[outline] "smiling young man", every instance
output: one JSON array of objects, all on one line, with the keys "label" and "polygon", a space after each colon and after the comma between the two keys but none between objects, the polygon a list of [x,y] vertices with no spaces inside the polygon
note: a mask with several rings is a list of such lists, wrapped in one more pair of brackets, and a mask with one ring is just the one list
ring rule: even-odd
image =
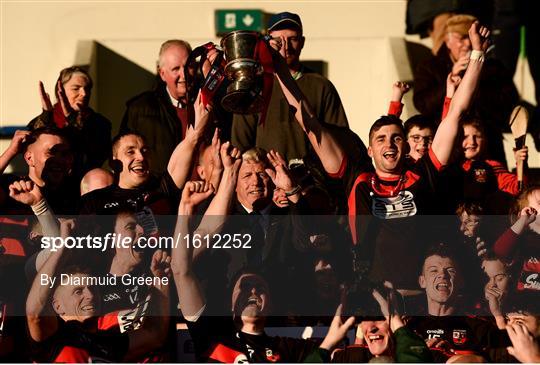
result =
[{"label": "smiling young man", "polygon": [[437,362],[447,359],[455,355],[474,354],[484,356],[483,350],[487,347],[500,342],[502,337],[496,326],[491,322],[470,315],[469,309],[465,306],[463,298],[463,286],[466,279],[462,268],[456,257],[456,251],[449,246],[441,243],[431,246],[427,251],[418,280],[421,288],[425,291],[426,305],[425,313],[421,310],[416,313],[409,313],[414,316],[406,325],[414,331],[425,340],[428,346],[432,351]]},{"label": "smiling young man", "polygon": [[[114,214],[115,207],[128,206],[138,212],[138,217],[145,230],[145,234],[155,234],[158,230],[158,226],[162,233],[167,233],[173,228],[168,225],[158,225],[154,218],[155,215],[166,215],[176,213],[176,208],[186,176],[186,172],[181,162],[185,157],[183,143],[179,144],[171,156],[166,172],[158,176],[150,172],[152,164],[149,148],[144,137],[133,132],[117,135],[113,141],[112,164],[117,179],[116,183],[101,189],[95,190],[83,196],[81,214]],[[197,113],[195,130],[204,129],[209,111],[205,110],[201,113]]]},{"label": "smiling young man", "polygon": [[426,234],[426,225],[414,217],[418,215],[437,212],[434,199],[436,187],[435,180],[441,167],[448,162],[459,126],[459,119],[469,105],[483,66],[483,51],[487,46],[488,30],[475,23],[470,29],[471,42],[475,51],[459,88],[451,103],[449,112],[440,124],[428,153],[413,166],[407,166],[405,162],[408,146],[401,121],[393,116],[384,116],[377,120],[370,129],[368,153],[373,161],[375,173],[369,161],[348,160],[346,151],[339,142],[317,117],[299,87],[285,70],[283,59],[274,53],[276,71],[284,93],[290,105],[295,111],[295,116],[300,126],[305,132],[328,174],[345,182],[348,194],[349,221],[353,240],[358,254],[357,265],[364,273],[369,271],[369,278],[376,281],[389,280],[399,289],[417,289],[415,267],[419,266],[424,249],[422,236]]},{"label": "smiling young man", "polygon": [[140,213],[142,223],[145,227],[145,233],[150,233],[157,228],[148,213],[157,214],[170,214],[175,211],[174,207],[179,198],[180,189],[176,184],[174,179],[168,171],[159,177],[151,174],[150,170],[151,166],[148,147],[143,137],[134,133],[129,133],[115,137],[113,141],[112,163],[117,177],[117,183],[111,185],[104,188],[95,190],[83,196],[82,201],[81,214],[114,214],[114,207],[129,206]]}]

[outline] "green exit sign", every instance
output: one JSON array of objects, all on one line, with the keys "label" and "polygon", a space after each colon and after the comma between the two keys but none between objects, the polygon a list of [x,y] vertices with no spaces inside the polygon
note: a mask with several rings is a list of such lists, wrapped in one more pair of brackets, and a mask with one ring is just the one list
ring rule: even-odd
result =
[{"label": "green exit sign", "polygon": [[240,30],[248,30],[260,32],[264,30],[264,11],[257,9],[233,9],[229,10],[216,10],[215,13],[216,35],[220,36],[233,31]]}]

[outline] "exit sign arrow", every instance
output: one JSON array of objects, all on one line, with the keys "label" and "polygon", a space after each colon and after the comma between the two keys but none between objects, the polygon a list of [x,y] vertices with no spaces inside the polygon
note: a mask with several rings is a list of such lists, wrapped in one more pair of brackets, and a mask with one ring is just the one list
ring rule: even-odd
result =
[{"label": "exit sign arrow", "polygon": [[246,14],[242,19],[242,22],[248,27],[249,27],[253,24],[254,20],[254,19],[250,14]]},{"label": "exit sign arrow", "polygon": [[215,17],[216,33],[218,36],[222,36],[230,32],[240,30],[246,30],[250,31],[263,32],[265,28],[264,26],[268,16],[261,9],[217,9],[215,12]]}]

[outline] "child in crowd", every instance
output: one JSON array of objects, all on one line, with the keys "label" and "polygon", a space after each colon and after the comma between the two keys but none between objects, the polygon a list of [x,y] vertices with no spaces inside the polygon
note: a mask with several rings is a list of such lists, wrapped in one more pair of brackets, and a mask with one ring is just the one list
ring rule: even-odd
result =
[{"label": "child in crowd", "polygon": [[[435,125],[431,119],[421,114],[417,114],[408,119],[404,124],[405,132],[409,148],[409,152],[407,156],[407,162],[414,163],[427,153],[431,145],[436,130]],[[405,94],[410,90],[410,86],[404,82],[398,81],[392,85],[392,98],[389,106],[388,115],[393,115],[399,118],[401,115],[403,107],[402,99]]]},{"label": "child in crowd", "polygon": [[540,218],[538,218],[538,212],[540,209],[540,185],[535,185],[525,189],[519,197],[516,203],[513,218],[514,223],[496,242],[494,246],[494,250],[498,257],[508,260],[512,260],[514,264],[522,267],[517,279],[517,291],[535,291],[540,293]]}]

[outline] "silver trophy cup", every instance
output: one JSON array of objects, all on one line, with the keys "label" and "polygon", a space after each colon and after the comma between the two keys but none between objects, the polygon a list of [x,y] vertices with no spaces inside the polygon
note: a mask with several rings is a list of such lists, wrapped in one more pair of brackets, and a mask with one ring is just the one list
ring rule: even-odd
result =
[{"label": "silver trophy cup", "polygon": [[221,101],[223,108],[228,111],[239,114],[251,114],[260,112],[263,107],[262,88],[263,90],[263,69],[260,63],[255,59],[255,55],[257,44],[261,36],[259,33],[250,31],[236,31],[228,34],[221,39],[221,46],[224,51],[226,61],[225,74],[230,82],[226,90],[226,94]]}]

